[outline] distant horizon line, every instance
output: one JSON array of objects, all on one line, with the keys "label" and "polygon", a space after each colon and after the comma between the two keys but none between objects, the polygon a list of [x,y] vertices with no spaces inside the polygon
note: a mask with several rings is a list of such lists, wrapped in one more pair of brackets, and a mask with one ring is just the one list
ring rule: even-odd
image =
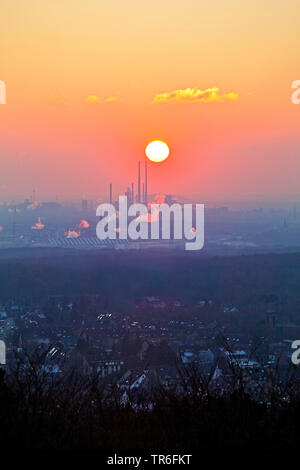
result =
[{"label": "distant horizon line", "polygon": [[[255,195],[251,194],[245,195],[218,195],[216,196],[200,194],[178,194],[175,192],[158,191],[149,193],[149,197],[160,195],[172,196],[187,201],[199,200],[199,196],[203,202],[223,204],[235,203],[277,203],[281,204],[288,203],[300,203],[300,194],[285,194],[273,195],[267,194]],[[12,195],[0,196],[0,204],[8,204],[13,202],[17,203],[21,203],[27,200],[29,201],[50,202],[62,202],[77,203],[86,200],[90,202],[94,202],[109,201],[109,193],[101,195],[92,193],[82,195],[78,194],[45,194],[47,193],[38,195],[33,199],[31,195],[16,194]],[[123,194],[121,191],[118,196]]]}]

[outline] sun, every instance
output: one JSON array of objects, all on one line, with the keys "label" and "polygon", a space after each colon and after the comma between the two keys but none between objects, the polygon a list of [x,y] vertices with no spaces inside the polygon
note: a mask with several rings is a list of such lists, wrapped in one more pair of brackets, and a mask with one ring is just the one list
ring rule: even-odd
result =
[{"label": "sun", "polygon": [[155,162],[161,162],[165,160],[169,155],[169,148],[168,146],[165,142],[157,140],[153,141],[148,144],[145,150],[146,155],[150,161]]}]

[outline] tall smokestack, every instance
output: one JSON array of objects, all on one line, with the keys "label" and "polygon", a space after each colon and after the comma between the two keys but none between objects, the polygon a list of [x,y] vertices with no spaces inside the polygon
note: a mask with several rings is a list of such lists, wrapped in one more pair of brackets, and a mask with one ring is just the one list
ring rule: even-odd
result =
[{"label": "tall smokestack", "polygon": [[140,203],[141,201],[141,187],[140,170],[140,160],[138,163],[138,201],[136,202]]},{"label": "tall smokestack", "polygon": [[145,200],[145,189],[144,182],[142,186],[143,190],[142,195],[143,195],[143,199],[142,199],[144,204]]},{"label": "tall smokestack", "polygon": [[110,183],[110,204],[112,204],[113,197],[112,194],[112,183]]},{"label": "tall smokestack", "polygon": [[134,198],[134,183],[131,183],[131,193],[132,203],[133,205],[135,201]]},{"label": "tall smokestack", "polygon": [[147,161],[145,161],[145,194],[144,201],[147,207],[148,201],[148,185],[147,168]]}]

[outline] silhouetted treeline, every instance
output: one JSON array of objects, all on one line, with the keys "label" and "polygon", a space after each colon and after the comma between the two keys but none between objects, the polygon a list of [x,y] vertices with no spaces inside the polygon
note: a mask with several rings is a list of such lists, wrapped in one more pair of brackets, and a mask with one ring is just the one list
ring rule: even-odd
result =
[{"label": "silhouetted treeline", "polygon": [[88,378],[79,377],[74,373],[62,378],[58,378],[45,373],[38,361],[30,360],[26,368],[17,368],[13,374],[6,376],[0,370],[0,447],[5,450],[20,449],[75,449],[122,450],[131,449],[169,451],[212,450],[288,450],[297,449],[299,445],[300,399],[297,393],[282,393],[277,385],[272,391],[270,401],[258,401],[251,398],[246,392],[240,377],[237,374],[229,391],[210,392],[208,382],[203,381],[192,371],[182,373],[181,393],[164,389],[158,386],[139,396],[134,391],[134,396],[128,393],[126,402],[122,401],[123,391],[116,386],[103,385],[96,376]]}]

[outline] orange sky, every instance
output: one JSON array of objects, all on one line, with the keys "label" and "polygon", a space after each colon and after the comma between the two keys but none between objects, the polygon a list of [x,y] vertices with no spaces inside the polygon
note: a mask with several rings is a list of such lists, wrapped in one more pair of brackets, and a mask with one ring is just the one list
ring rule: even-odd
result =
[{"label": "orange sky", "polygon": [[[150,163],[149,190],[207,197],[226,197],[245,198],[260,195],[275,197],[299,194],[300,154],[300,106],[291,104],[291,82],[300,78],[299,63],[300,38],[299,33],[300,4],[298,0],[262,0],[111,0],[106,2],[98,0],[1,0],[0,35],[0,80],[5,81],[7,89],[7,105],[0,105],[0,199],[30,195],[34,187],[39,197],[106,195],[111,180],[116,190],[123,192],[136,175],[136,165],[139,158],[144,160],[144,149],[149,140],[164,139],[170,147],[170,156],[163,164]],[[204,91],[218,87],[219,92]]]}]

